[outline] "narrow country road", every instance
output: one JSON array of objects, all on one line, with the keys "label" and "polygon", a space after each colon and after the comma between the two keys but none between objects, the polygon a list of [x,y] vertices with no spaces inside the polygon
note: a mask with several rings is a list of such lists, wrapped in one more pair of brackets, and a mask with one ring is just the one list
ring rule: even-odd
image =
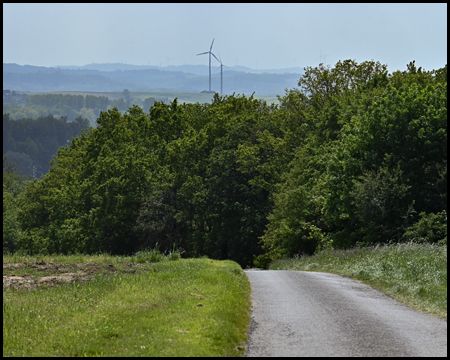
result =
[{"label": "narrow country road", "polygon": [[252,288],[252,322],[245,356],[251,357],[258,356],[410,356],[447,356],[447,321],[416,311],[369,286],[357,282],[351,279],[333,274],[301,271],[259,270],[245,270]]}]

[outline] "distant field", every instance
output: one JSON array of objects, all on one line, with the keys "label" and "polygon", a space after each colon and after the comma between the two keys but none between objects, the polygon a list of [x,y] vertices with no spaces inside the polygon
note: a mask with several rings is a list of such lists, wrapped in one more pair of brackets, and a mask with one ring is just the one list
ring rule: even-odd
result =
[{"label": "distant field", "polygon": [[[213,95],[211,94],[198,93],[166,92],[131,92],[132,96],[142,100],[149,97],[167,97],[171,101],[178,97],[178,103],[195,103],[197,102],[202,103],[211,102]],[[122,92],[102,92],[80,91],[54,91],[50,92],[25,92],[29,95],[51,94],[76,95],[81,95],[85,96],[89,95],[96,96],[105,96],[112,100],[118,99],[122,97]],[[255,94],[255,98],[266,101],[268,103],[274,103],[278,104],[278,99],[274,96],[259,96]],[[250,96],[247,93],[246,96]]]},{"label": "distant field", "polygon": [[30,96],[34,95],[53,94],[74,95],[81,95],[85,96],[89,95],[96,96],[105,96],[112,100],[114,100],[118,99],[122,97],[122,92],[101,92],[79,91],[63,91],[41,92],[20,92],[18,91],[17,93],[30,95]]}]

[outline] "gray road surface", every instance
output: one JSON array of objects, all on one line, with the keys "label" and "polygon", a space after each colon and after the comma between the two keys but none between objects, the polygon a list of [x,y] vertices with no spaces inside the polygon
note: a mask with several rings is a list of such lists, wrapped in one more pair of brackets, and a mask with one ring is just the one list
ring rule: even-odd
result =
[{"label": "gray road surface", "polygon": [[332,274],[312,272],[271,270],[259,271],[250,269],[245,271],[250,281],[252,289],[252,322],[245,356],[435,356],[447,356],[447,321],[416,311],[386,295],[368,286],[347,278]]}]

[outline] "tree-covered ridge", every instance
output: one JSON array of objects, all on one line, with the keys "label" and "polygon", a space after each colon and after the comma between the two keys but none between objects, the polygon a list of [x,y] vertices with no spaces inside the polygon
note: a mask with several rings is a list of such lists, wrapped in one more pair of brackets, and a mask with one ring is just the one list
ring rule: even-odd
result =
[{"label": "tree-covered ridge", "polygon": [[58,148],[66,145],[75,137],[80,135],[82,130],[97,125],[96,121],[101,112],[116,107],[123,113],[134,104],[139,104],[148,110],[154,103],[156,99],[152,97],[136,100],[126,88],[122,93],[122,98],[116,99],[110,99],[105,96],[57,94],[27,95],[21,106],[14,101],[22,97],[13,91],[11,96],[4,97],[3,110],[3,155],[7,155],[9,161],[14,162],[22,174],[37,177],[47,173],[50,167],[50,161],[56,153]]},{"label": "tree-covered ridge", "polygon": [[49,171],[50,165],[50,161],[60,147],[67,145],[75,137],[80,135],[83,129],[89,128],[89,124],[88,120],[78,116],[73,122],[68,122],[65,117],[56,117],[52,115],[38,117],[37,119],[25,118],[14,120],[7,113],[3,115],[3,155],[7,155],[8,161],[15,163],[19,172],[24,175],[39,177]]},{"label": "tree-covered ridge", "polygon": [[[410,63],[406,71],[389,74],[385,65],[371,61],[360,63],[347,60],[330,67],[306,68],[297,89],[287,90],[277,106],[243,96],[215,96],[211,104],[185,104],[156,102],[148,114],[135,105],[122,115],[116,108],[100,114],[97,126],[71,141],[70,146],[60,148],[47,175],[41,180],[28,182],[19,200],[17,217],[22,233],[15,243],[15,248],[30,252],[83,253],[107,252],[121,254],[158,246],[162,249],[182,248],[188,257],[205,255],[219,259],[232,259],[244,266],[263,266],[275,258],[328,247],[348,247],[358,244],[407,239],[424,232],[428,219],[446,219],[447,187],[447,91],[446,67],[435,71],[425,71]],[[427,235],[432,242],[442,239]],[[443,234],[441,224],[436,233]]]},{"label": "tree-covered ridge", "polygon": [[[128,89],[124,89],[120,98],[111,99],[106,96],[59,94],[40,94],[28,95],[24,94],[20,95],[13,91],[11,96],[3,96],[3,114],[8,113],[10,118],[17,120],[27,118],[37,119],[39,117],[44,117],[50,114],[56,117],[63,117],[69,122],[75,121],[76,118],[82,117],[88,119],[90,126],[96,126],[96,121],[101,112],[117,107],[119,111],[124,112],[134,104],[136,104],[148,110],[157,99],[153,97],[144,99],[134,98]],[[25,95],[25,101],[22,97]]]}]

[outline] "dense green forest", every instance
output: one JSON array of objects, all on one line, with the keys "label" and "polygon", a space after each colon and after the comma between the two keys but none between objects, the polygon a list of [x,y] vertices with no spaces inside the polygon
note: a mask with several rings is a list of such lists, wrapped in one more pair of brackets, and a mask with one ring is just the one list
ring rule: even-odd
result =
[{"label": "dense green forest", "polygon": [[132,93],[125,89],[119,99],[110,99],[106,96],[57,94],[40,94],[28,96],[24,96],[15,92],[3,98],[3,154],[7,156],[9,161],[13,162],[17,165],[17,169],[24,175],[38,177],[47,173],[50,168],[50,161],[60,147],[65,145],[75,137],[80,135],[82,130],[97,125],[96,120],[102,111],[118,107],[119,111],[124,112],[133,104],[137,104],[148,110],[155,103],[156,97],[150,97],[143,99],[132,98]]},{"label": "dense green forest", "polygon": [[327,247],[346,248],[353,246],[394,241],[446,241],[447,179],[447,66],[437,70],[426,71],[411,62],[405,71],[387,72],[387,66],[373,61],[359,63],[346,59],[333,66],[306,67],[296,89],[287,89],[278,106],[246,96],[215,96],[212,103],[178,104],[176,99],[170,104],[156,102],[147,113],[136,105],[123,114],[116,108],[99,113],[97,128],[91,127],[58,151],[49,172],[42,179],[22,182],[8,162],[4,163],[4,251],[35,253],[98,253],[127,254],[158,245],[161,250],[182,249],[188,257],[207,255],[217,259],[233,259],[243,266],[267,266],[268,262],[286,255],[314,252]]},{"label": "dense green forest", "polygon": [[66,145],[75,137],[81,135],[82,130],[90,128],[88,120],[80,116],[71,122],[68,122],[66,117],[56,117],[52,115],[42,116],[36,119],[26,118],[15,120],[11,119],[9,112],[3,115],[3,155],[7,156],[8,161],[15,163],[18,171],[25,176],[29,176],[38,177],[48,172],[50,168],[50,161],[57,152],[60,147]]}]

